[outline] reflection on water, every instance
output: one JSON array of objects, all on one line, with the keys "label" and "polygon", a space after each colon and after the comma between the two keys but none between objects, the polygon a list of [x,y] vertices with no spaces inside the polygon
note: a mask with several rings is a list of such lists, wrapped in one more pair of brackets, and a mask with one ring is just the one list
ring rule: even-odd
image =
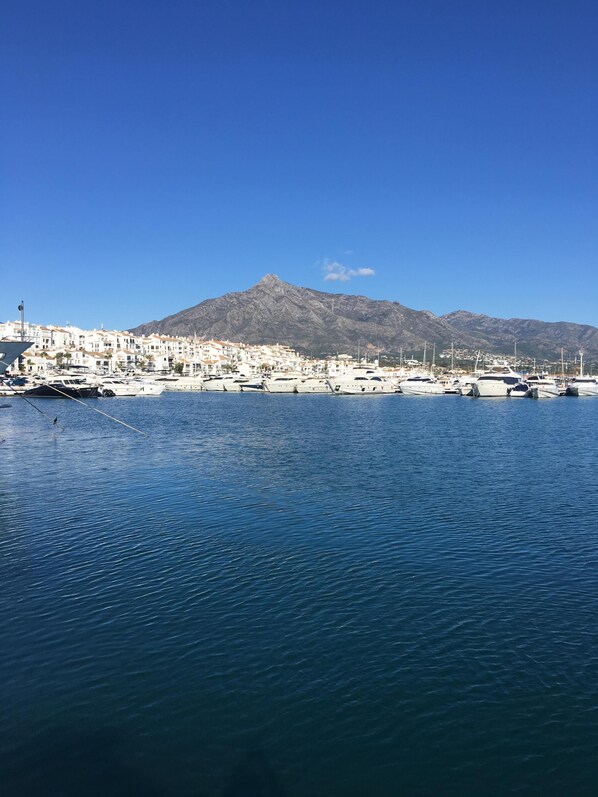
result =
[{"label": "reflection on water", "polygon": [[5,473],[0,483],[0,662],[4,676],[0,684],[0,763],[9,794],[277,795],[526,794],[592,793],[597,732],[595,721],[597,529],[595,519],[595,402],[483,402],[451,397],[410,401],[401,396],[369,397],[164,394],[160,399],[112,400],[108,411],[150,434],[146,440],[70,403],[54,402],[63,433],[15,399],[0,415],[0,449]]}]

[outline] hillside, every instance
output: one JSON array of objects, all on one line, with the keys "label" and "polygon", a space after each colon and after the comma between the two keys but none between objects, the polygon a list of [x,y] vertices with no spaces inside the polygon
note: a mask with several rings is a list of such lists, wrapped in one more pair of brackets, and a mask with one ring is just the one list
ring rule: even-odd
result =
[{"label": "hillside", "polygon": [[426,343],[430,346],[435,343],[438,351],[454,342],[455,347],[499,353],[511,353],[516,340],[520,355],[557,359],[563,346],[570,354],[583,349],[590,356],[598,356],[598,328],[568,323],[555,323],[518,319],[503,320],[461,311],[438,317],[430,312],[410,309],[397,302],[374,300],[361,296],[329,293],[291,285],[270,274],[246,291],[230,293],[202,302],[163,319],[144,323],[130,330],[136,334],[155,333],[225,339],[253,344],[283,343],[312,356],[346,353],[355,354],[358,346],[395,355],[402,349],[405,353],[421,351]]}]

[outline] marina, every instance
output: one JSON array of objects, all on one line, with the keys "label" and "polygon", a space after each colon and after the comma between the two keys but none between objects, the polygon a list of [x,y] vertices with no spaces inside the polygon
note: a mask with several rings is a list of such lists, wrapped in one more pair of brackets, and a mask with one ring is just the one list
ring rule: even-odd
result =
[{"label": "marina", "polygon": [[115,377],[81,373],[28,377],[0,377],[0,396],[20,395],[31,398],[67,398],[71,396],[79,398],[115,398],[142,396],[158,396],[165,392],[195,392],[283,394],[327,394],[339,396],[402,395],[411,396],[454,395],[479,398],[555,398],[565,396],[579,397],[598,396],[598,380],[580,375],[568,378],[557,378],[542,374],[521,375],[507,366],[494,366],[480,375],[463,375],[443,374],[438,378],[432,374],[420,371],[400,372],[381,369],[375,364],[360,363],[349,367],[345,372],[328,377],[317,374],[305,374],[284,372],[259,376],[228,372],[219,375],[188,377],[176,375],[139,375]]}]

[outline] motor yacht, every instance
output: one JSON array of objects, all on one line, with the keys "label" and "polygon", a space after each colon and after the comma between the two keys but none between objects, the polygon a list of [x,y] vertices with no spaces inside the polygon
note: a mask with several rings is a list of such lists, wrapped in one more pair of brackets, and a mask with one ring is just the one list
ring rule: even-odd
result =
[{"label": "motor yacht", "polygon": [[491,369],[485,372],[474,381],[472,385],[473,397],[507,397],[514,386],[522,381],[521,374],[517,373],[507,365],[494,365]]},{"label": "motor yacht", "polygon": [[156,397],[161,395],[164,391],[163,385],[158,384],[150,380],[132,380],[139,386],[139,390],[136,396],[147,396]]},{"label": "motor yacht", "polygon": [[106,377],[101,379],[98,386],[99,390],[99,395],[103,397],[132,397],[138,395],[140,388],[140,384],[130,381],[110,377]]},{"label": "motor yacht", "polygon": [[579,397],[590,396],[598,396],[598,381],[596,378],[585,376],[580,376],[574,378],[570,381],[566,390],[566,395]]},{"label": "motor yacht", "polygon": [[331,393],[332,391],[327,379],[323,377],[311,376],[313,377],[306,377],[298,381],[296,388],[296,393]]},{"label": "motor yacht", "polygon": [[97,385],[90,384],[85,378],[79,377],[64,377],[59,379],[57,378],[49,383],[43,383],[27,390],[22,395],[29,398],[74,398],[78,399],[89,398],[94,398],[99,396],[99,389]]},{"label": "motor yacht", "polygon": [[287,372],[283,373],[274,373],[268,378],[263,379],[263,386],[265,391],[269,393],[295,393],[298,382],[302,379],[302,375],[298,373]]},{"label": "motor yacht", "polygon": [[264,387],[262,381],[250,380],[247,382],[242,384],[240,388],[242,393],[264,393]]},{"label": "motor yacht", "polygon": [[508,393],[509,397],[514,398],[522,397],[523,398],[532,396],[529,385],[525,382],[521,381],[512,388]]},{"label": "motor yacht", "polygon": [[526,380],[529,386],[531,397],[538,399],[541,398],[552,398],[561,396],[565,393],[557,384],[555,378],[546,375],[532,374]]},{"label": "motor yacht", "polygon": [[406,395],[443,395],[445,391],[444,387],[431,375],[414,375],[399,383],[399,387],[402,393]]},{"label": "motor yacht", "polygon": [[458,393],[462,396],[473,396],[473,385],[477,380],[479,376],[471,375],[467,375],[459,378],[458,389]]},{"label": "motor yacht", "polygon": [[237,374],[238,375],[234,375],[234,379],[230,380],[226,380],[224,383],[224,388],[225,392],[241,392],[243,385],[247,384],[251,381],[249,377]]},{"label": "motor yacht", "polygon": [[167,376],[157,376],[153,378],[153,382],[162,386],[165,391],[198,391],[202,390],[202,378],[199,376],[179,376],[169,375]]},{"label": "motor yacht", "polygon": [[397,392],[397,385],[395,381],[388,378],[386,374],[376,367],[365,363],[354,366],[344,374],[329,377],[327,381],[333,393],[339,395],[389,394]]},{"label": "motor yacht", "polygon": [[218,391],[223,392],[228,389],[228,385],[239,379],[239,374],[228,373],[215,376],[213,376],[203,380],[203,385],[202,389],[205,391]]}]

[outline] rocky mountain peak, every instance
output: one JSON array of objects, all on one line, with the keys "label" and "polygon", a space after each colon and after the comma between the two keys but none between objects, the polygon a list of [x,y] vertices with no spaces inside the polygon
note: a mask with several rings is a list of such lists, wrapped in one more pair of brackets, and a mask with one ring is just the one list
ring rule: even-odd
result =
[{"label": "rocky mountain peak", "polygon": [[267,274],[263,277],[262,277],[258,284],[266,286],[273,286],[282,285],[283,283],[276,274]]}]

